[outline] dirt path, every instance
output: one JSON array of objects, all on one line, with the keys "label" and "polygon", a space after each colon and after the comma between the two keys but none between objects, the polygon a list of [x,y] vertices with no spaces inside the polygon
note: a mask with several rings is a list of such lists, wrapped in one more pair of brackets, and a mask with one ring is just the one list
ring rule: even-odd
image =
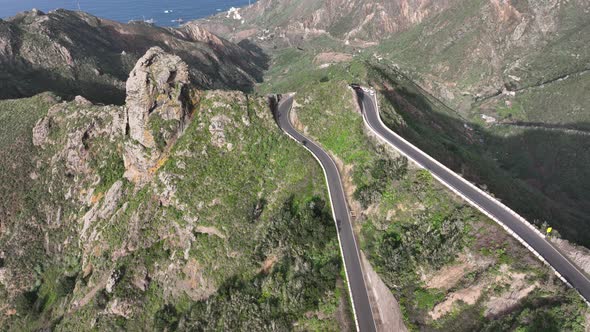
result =
[{"label": "dirt path", "polygon": [[109,273],[105,275],[100,279],[100,280],[83,298],[78,301],[74,302],[72,307],[69,312],[69,313],[73,313],[77,311],[78,309],[83,307],[89,303],[95,297],[97,293],[105,288],[110,278],[111,274]]},{"label": "dirt path", "polygon": [[373,311],[373,315],[378,331],[395,331],[404,332],[408,331],[403,321],[403,316],[399,304],[391,292],[371,266],[370,262],[366,259],[365,255],[361,251],[361,259],[365,275],[365,278]]}]

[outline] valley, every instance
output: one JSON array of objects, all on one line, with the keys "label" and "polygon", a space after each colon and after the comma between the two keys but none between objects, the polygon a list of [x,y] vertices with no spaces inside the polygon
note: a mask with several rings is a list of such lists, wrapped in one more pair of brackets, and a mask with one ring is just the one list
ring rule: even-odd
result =
[{"label": "valley", "polygon": [[[72,11],[28,12],[0,22],[0,195],[4,198],[0,207],[0,330],[243,330],[352,331],[359,320],[354,291],[366,287],[372,317],[376,330],[447,331],[586,331],[590,315],[586,301],[506,230],[437,181],[437,173],[420,167],[367,128],[351,82],[372,88],[385,126],[532,223],[528,229],[547,235],[547,242],[569,258],[584,279],[588,273],[589,160],[587,95],[589,50],[587,46],[590,7],[585,1],[451,1],[261,0],[250,6],[192,22],[175,29],[141,23],[123,24]],[[269,107],[269,95],[295,93],[289,118],[295,128],[333,161],[338,176],[326,182],[324,170],[308,151],[281,131]],[[350,217],[348,236],[360,250],[357,263],[362,282],[352,280],[341,240],[342,221],[335,209]],[[332,185],[342,183],[340,208],[333,203]],[[381,300],[374,289],[388,293]]]}]

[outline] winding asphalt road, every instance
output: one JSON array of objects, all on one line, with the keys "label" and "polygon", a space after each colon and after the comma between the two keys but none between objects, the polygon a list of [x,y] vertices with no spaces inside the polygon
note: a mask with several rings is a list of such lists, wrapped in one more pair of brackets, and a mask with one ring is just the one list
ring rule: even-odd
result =
[{"label": "winding asphalt road", "polygon": [[328,186],[333,216],[337,226],[338,236],[350,293],[352,300],[357,330],[363,331],[376,331],[364,278],[357,244],[354,235],[344,191],[338,169],[332,158],[321,148],[315,143],[295,130],[290,120],[289,114],[293,103],[293,97],[289,95],[283,95],[282,101],[273,110],[275,118],[280,128],[293,139],[300,143],[313,154],[323,168]]},{"label": "winding asphalt road", "polygon": [[422,167],[430,171],[433,176],[456,193],[461,196],[482,212],[499,223],[536,255],[550,265],[557,273],[563,279],[576,289],[586,301],[590,303],[590,281],[587,276],[568,259],[557,250],[542,234],[516,213],[501,203],[477,188],[464,179],[411,144],[385,126],[380,117],[376,99],[374,93],[366,91],[359,87],[353,87],[357,93],[358,99],[363,112],[363,118],[368,127],[385,141],[410,159],[414,161]]}]

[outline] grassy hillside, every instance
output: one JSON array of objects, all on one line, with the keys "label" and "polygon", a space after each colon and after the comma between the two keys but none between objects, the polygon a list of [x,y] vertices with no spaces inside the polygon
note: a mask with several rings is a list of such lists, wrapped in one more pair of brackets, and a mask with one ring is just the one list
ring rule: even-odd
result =
[{"label": "grassy hillside", "polygon": [[[295,91],[297,126],[334,156],[340,168],[361,248],[383,281],[400,304],[406,325],[413,331],[582,331],[587,328],[588,306],[503,229],[451,193],[429,174],[381,143],[365,129],[350,82],[375,86],[385,124],[541,227],[553,226],[555,235],[589,246],[590,144],[588,109],[588,5],[582,1],[446,1],[430,13],[421,0],[402,3],[421,8],[400,27],[378,19],[357,31],[359,17],[371,16],[383,19],[382,9],[399,11],[398,3],[348,1],[261,1],[242,13],[248,22],[219,16],[209,23],[235,37],[247,35],[275,46],[271,66],[253,95],[224,91],[202,91],[178,85],[172,93],[148,90],[158,111],[133,127],[156,141],[154,149],[129,138],[129,113],[124,107],[93,105],[82,97],[67,103],[49,92],[26,99],[0,101],[0,197],[0,268],[0,330],[157,330],[272,330],[331,331],[352,329],[350,305],[322,171],[308,152],[281,133],[272,119],[264,94]],[[269,60],[252,41],[230,44],[191,24],[179,30],[107,22],[79,13],[60,11],[49,15],[31,13],[0,24],[0,38],[11,69],[0,73],[6,95],[32,94],[59,83],[62,95],[86,94],[99,100],[120,102],[122,82],[136,57],[155,42],[179,55],[189,64],[192,81],[203,87],[252,89]],[[387,39],[375,47],[353,36]],[[347,15],[332,14],[363,5],[366,10]],[[85,60],[80,68],[63,65],[69,58]],[[168,71],[161,83],[174,81],[177,73]],[[133,32],[134,40],[125,39],[116,29]],[[35,24],[48,28],[49,36],[40,35]],[[91,57],[83,56],[98,45],[105,46]],[[49,59],[39,48],[56,50]],[[28,57],[15,61],[13,49]],[[83,48],[67,48],[70,38]],[[72,37],[68,34],[75,29],[86,32]],[[141,182],[128,174],[142,172]],[[10,80],[21,78],[18,89]],[[62,22],[75,25],[65,30]]]},{"label": "grassy hillside", "polygon": [[[461,1],[451,8],[425,20],[418,25],[381,43],[376,50],[384,58],[393,62],[428,89],[462,111],[468,111],[474,101],[496,94],[503,89],[518,90],[540,85],[558,78],[588,70],[588,61],[590,54],[587,47],[590,26],[587,17],[590,8],[585,1],[571,1],[567,2],[551,1],[542,3],[531,1],[505,2],[481,1]],[[561,113],[561,109],[544,108],[540,113]],[[572,99],[581,97],[574,91],[570,92]]]}]

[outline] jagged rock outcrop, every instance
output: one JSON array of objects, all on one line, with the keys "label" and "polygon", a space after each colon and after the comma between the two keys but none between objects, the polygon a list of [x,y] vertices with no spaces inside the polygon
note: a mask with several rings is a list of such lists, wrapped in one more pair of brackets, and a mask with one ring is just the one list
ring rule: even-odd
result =
[{"label": "jagged rock outcrop", "polygon": [[[54,153],[47,165],[51,172],[57,174],[59,168],[66,172],[59,177],[66,175],[63,183],[54,179],[48,186],[49,190],[61,190],[67,188],[65,198],[74,200],[82,204],[90,204],[93,194],[89,188],[94,188],[99,182],[107,180],[97,175],[91,166],[95,141],[100,140],[102,144],[113,144],[124,137],[125,131],[124,108],[114,106],[96,106],[82,98],[77,98],[77,101],[58,103],[50,108],[45,116],[38,120],[32,130],[32,142],[34,147]],[[68,179],[72,179],[74,183],[69,183]],[[95,161],[94,167],[99,166]],[[115,165],[107,165],[111,168]]]},{"label": "jagged rock outcrop", "polygon": [[[211,142],[213,146],[219,147],[223,147],[227,145],[225,131],[224,133],[225,126],[231,123],[231,119],[223,115],[219,115],[221,116],[216,116],[211,119],[211,123],[209,127],[209,131],[211,134]],[[228,146],[228,149],[231,149],[231,142]]]},{"label": "jagged rock outcrop", "polygon": [[137,184],[145,184],[150,179],[154,172],[150,170],[157,164],[160,157],[160,153],[149,153],[147,149],[140,144],[128,141],[124,144],[123,157],[125,169],[124,175],[128,180]]},{"label": "jagged rock outcrop", "polygon": [[49,117],[45,117],[41,119],[37,122],[37,123],[33,129],[33,145],[37,146],[41,146],[47,141],[50,129],[50,125],[51,125]]},{"label": "jagged rock outcrop", "polygon": [[80,240],[87,240],[88,236],[87,231],[93,222],[100,218],[101,219],[108,219],[114,213],[116,209],[123,192],[122,193],[123,182],[119,180],[114,183],[109,189],[105,195],[104,200],[101,205],[98,202],[83,216],[82,221],[82,229],[80,233]]},{"label": "jagged rock outcrop", "polygon": [[165,150],[183,131],[190,119],[194,100],[194,93],[189,90],[189,67],[177,56],[166,53],[159,47],[155,47],[148,50],[146,54],[137,62],[127,81],[127,95],[126,102],[128,135],[133,141],[126,143],[124,151],[124,157],[126,169],[126,177],[133,182],[142,183],[152,174],[152,168],[157,167],[158,160],[164,156]]},{"label": "jagged rock outcrop", "polygon": [[153,47],[137,63],[126,83],[127,93],[126,103],[128,119],[129,136],[148,148],[155,148],[156,144],[152,130],[148,127],[150,121],[157,117],[164,121],[175,120],[175,128],[169,128],[176,132],[182,130],[189,114],[187,101],[182,99],[186,97],[185,87],[189,82],[188,66],[177,56],[166,54],[160,47]]}]

